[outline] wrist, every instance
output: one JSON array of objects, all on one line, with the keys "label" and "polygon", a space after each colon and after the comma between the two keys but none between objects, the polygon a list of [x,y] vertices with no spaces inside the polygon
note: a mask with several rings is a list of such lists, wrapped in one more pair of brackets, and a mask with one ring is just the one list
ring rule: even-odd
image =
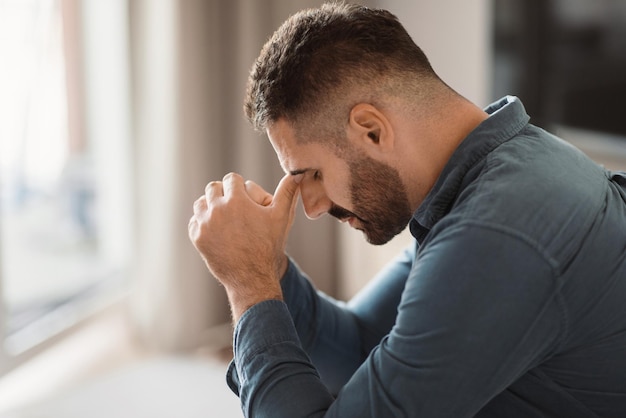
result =
[{"label": "wrist", "polygon": [[237,324],[242,315],[251,307],[261,302],[268,300],[283,300],[282,290],[279,284],[277,282],[276,285],[271,286],[261,289],[257,289],[252,292],[248,289],[243,292],[232,289],[231,290],[227,289],[227,294],[231,310],[233,324]]}]

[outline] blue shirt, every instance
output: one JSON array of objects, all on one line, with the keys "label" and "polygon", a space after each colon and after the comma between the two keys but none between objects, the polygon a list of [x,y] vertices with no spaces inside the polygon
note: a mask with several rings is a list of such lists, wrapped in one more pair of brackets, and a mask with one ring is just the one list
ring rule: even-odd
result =
[{"label": "blue shirt", "polygon": [[374,278],[363,291],[348,303],[338,302],[318,292],[292,261],[282,282],[285,302],[275,300],[258,303],[243,314],[234,331],[234,358],[226,377],[231,388],[240,396],[244,415],[256,417],[524,417],[626,417],[626,176],[603,169],[573,147],[531,124],[522,104],[516,97],[507,97],[485,109],[491,115],[461,143],[409,225],[416,242]]}]

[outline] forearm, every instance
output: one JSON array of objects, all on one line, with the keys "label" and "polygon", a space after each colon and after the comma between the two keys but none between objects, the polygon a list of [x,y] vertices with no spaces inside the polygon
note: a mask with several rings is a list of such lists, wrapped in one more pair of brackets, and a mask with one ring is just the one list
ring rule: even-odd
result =
[{"label": "forearm", "polygon": [[283,300],[283,295],[280,283],[279,278],[284,276],[289,265],[288,257],[285,254],[277,264],[276,273],[269,271],[264,273],[259,271],[260,276],[264,274],[269,277],[258,277],[257,280],[246,280],[246,286],[238,285],[237,281],[232,282],[229,286],[225,286],[228,299],[231,310],[233,324],[236,325],[240,318],[248,309],[257,304],[266,300]]},{"label": "forearm", "polygon": [[347,304],[333,299],[316,290],[305,275],[300,271],[295,263],[291,262],[281,282],[285,302],[289,309],[303,346],[320,372],[323,380],[335,394],[340,389],[362,363],[370,352],[391,329],[395,321],[398,305],[415,256],[416,248],[414,243],[380,271],[361,292]]},{"label": "forearm", "polygon": [[314,416],[313,411],[320,411],[320,416],[333,403],[333,397],[320,379],[318,373],[301,346],[286,305],[280,301],[264,301],[245,312],[235,328],[234,350],[236,370],[236,376],[230,375],[232,389],[233,379],[238,382],[235,389],[240,397],[245,416],[264,417],[295,417],[306,411],[308,416]]},{"label": "forearm", "polygon": [[406,249],[390,262],[374,276],[362,290],[348,302],[347,307],[357,318],[360,331],[361,345],[365,355],[380,343],[381,339],[390,332],[396,320],[397,311],[406,282],[416,256],[417,247],[414,240]]},{"label": "forearm", "polygon": [[363,361],[359,324],[358,320],[350,310],[346,308],[345,304],[328,297],[322,293],[317,291],[306,276],[299,269],[295,263],[291,262],[281,282],[285,302],[288,308],[303,348],[307,353],[318,370],[324,382],[332,393],[336,393],[351,376]]}]

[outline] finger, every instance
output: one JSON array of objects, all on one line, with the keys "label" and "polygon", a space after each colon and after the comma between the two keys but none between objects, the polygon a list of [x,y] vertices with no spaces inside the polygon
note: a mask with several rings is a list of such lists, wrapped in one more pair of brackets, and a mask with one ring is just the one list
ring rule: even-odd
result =
[{"label": "finger", "polygon": [[190,219],[188,223],[188,234],[189,238],[193,241],[196,237],[199,226],[198,227],[198,222],[195,215],[190,218]]},{"label": "finger", "polygon": [[207,204],[206,197],[202,196],[196,200],[193,205],[193,211],[194,215],[197,215],[203,212],[207,209]]},{"label": "finger", "polygon": [[256,183],[249,180],[245,182],[245,187],[246,191],[250,197],[254,202],[263,206],[267,206],[272,202],[273,196]]},{"label": "finger", "polygon": [[299,188],[300,175],[294,176],[287,174],[282,178],[277,187],[273,198],[272,205],[282,211],[287,212],[293,208],[297,199]]},{"label": "finger", "polygon": [[225,175],[222,182],[223,184],[223,192],[225,197],[231,197],[234,193],[238,193],[244,189],[244,181],[242,176],[236,173],[231,172]]},{"label": "finger", "polygon": [[221,197],[224,195],[222,182],[217,181],[209,182],[205,188],[205,193],[206,201],[212,201],[217,198]]}]

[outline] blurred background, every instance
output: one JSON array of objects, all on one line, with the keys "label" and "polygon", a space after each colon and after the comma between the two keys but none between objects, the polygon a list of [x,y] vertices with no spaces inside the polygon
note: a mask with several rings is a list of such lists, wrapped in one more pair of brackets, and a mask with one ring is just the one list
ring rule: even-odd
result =
[{"label": "blurred background", "polygon": [[[231,319],[223,290],[209,274],[186,237],[192,202],[202,193],[206,183],[234,170],[272,191],[282,173],[268,140],[250,129],[241,110],[247,74],[262,45],[280,23],[297,10],[323,3],[309,0],[0,0],[0,417],[229,417],[241,416],[237,398],[225,387],[224,372],[231,353]],[[359,3],[389,9],[398,16],[444,80],[466,97],[483,107],[507,93],[520,96],[535,123],[562,136],[611,169],[626,169],[626,121],[621,102],[626,92],[626,3],[619,0],[372,0]],[[367,246],[360,234],[329,219],[307,221],[300,208],[287,249],[320,289],[340,299],[350,299],[374,273],[411,240],[406,232],[382,248]]]}]

